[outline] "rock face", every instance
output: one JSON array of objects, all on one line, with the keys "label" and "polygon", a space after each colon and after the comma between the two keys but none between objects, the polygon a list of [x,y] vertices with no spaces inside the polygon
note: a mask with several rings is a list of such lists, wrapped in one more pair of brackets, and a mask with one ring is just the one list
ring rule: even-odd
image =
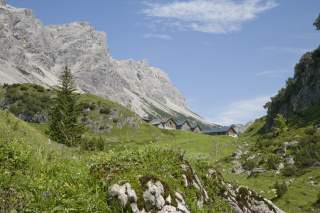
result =
[{"label": "rock face", "polygon": [[[181,193],[177,192],[173,194],[169,194],[164,184],[159,180],[148,177],[147,182],[143,185],[144,191],[142,196],[138,197],[136,193],[129,183],[126,183],[122,185],[115,184],[110,187],[108,192],[109,200],[117,200],[123,210],[130,210],[135,213],[147,213],[151,212],[164,213],[190,213],[190,211],[184,197]],[[217,171],[213,169],[209,169],[206,177],[207,181],[213,181],[219,184],[219,186],[222,190],[220,195],[228,202],[234,213],[285,213],[269,200],[264,198],[248,188],[240,186],[234,186],[224,181]],[[197,174],[188,163],[180,165],[184,174],[183,178],[184,187],[194,187],[198,192],[198,208],[203,210],[203,205],[213,200],[208,195]],[[138,203],[142,206],[139,210]],[[139,199],[144,200],[139,202]]]},{"label": "rock face", "polygon": [[202,120],[199,116],[191,112],[187,107],[186,101],[179,91],[174,87],[165,73],[159,69],[151,66],[145,61],[121,60],[112,59],[107,47],[106,34],[102,32],[98,32],[86,22],[77,22],[63,25],[43,26],[33,15],[31,10],[27,9],[17,8],[7,5],[4,0],[0,0],[0,84],[7,83],[23,83],[27,82],[50,86],[58,84],[58,77],[65,66],[69,66],[75,76],[78,89],[84,92],[89,92],[110,99],[130,108],[141,116],[153,115],[157,117],[159,110],[173,116],[179,114]]},{"label": "rock face", "polygon": [[284,211],[280,209],[276,206],[270,201],[258,195],[254,192],[244,187],[234,187],[227,183],[226,187],[226,191],[224,195],[226,199],[232,207],[234,212],[239,213],[284,213]]},{"label": "rock face", "polygon": [[[291,117],[307,113],[311,114],[311,118],[316,113],[308,112],[309,109],[320,106],[320,52],[320,48],[318,48],[312,52],[308,52],[301,58],[299,63],[295,66],[295,73],[293,78],[288,79],[287,84],[285,88],[281,89],[277,95],[271,99],[271,102],[267,104],[268,111],[269,125],[270,125],[277,114],[282,114],[285,118],[290,119]],[[317,109],[315,108],[313,111]]]}]

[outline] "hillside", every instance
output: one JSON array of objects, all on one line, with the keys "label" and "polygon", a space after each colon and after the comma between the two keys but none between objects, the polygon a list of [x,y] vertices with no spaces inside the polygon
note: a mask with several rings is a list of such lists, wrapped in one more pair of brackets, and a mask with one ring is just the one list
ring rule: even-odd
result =
[{"label": "hillside", "polygon": [[279,114],[283,115],[289,122],[298,124],[305,125],[311,122],[315,124],[320,121],[320,48],[318,48],[311,52],[304,54],[295,68],[294,77],[288,79],[285,87],[281,89],[277,95],[272,98],[271,102],[266,105],[266,107],[268,110],[268,118],[272,125],[272,120]]},{"label": "hillside", "polygon": [[237,149],[233,154],[219,162],[218,165],[224,169],[223,174],[227,180],[250,187],[270,199],[287,212],[301,213],[308,212],[319,212],[320,202],[320,101],[320,47],[315,50],[304,54],[295,68],[294,77],[288,79],[286,86],[279,91],[266,106],[268,110],[267,116],[257,119],[246,131],[239,139],[239,145]]},{"label": "hillside", "polygon": [[140,61],[128,60],[115,60],[108,51],[106,33],[96,31],[92,26],[84,22],[76,22],[63,25],[45,26],[35,17],[30,9],[17,8],[7,5],[3,0],[0,5],[1,12],[0,17],[0,43],[1,47],[0,54],[0,84],[25,83],[35,83],[46,87],[56,85],[65,66],[69,67],[77,78],[77,88],[81,91],[109,99],[129,108],[141,117],[149,116],[160,117],[162,112],[175,117],[179,114],[204,122],[202,118],[188,109],[186,101],[182,95],[172,84],[166,73],[159,69],[151,66],[144,60]]},{"label": "hillside", "polygon": [[236,140],[225,136],[215,137],[187,132],[162,130],[151,126],[143,122],[133,113],[120,105],[93,95],[85,94],[78,94],[81,113],[78,120],[86,126],[83,138],[72,148],[54,142],[47,137],[48,124],[47,126],[48,115],[55,96],[56,92],[38,85],[30,84],[15,84],[3,86],[0,90],[0,98],[1,108],[6,111],[0,111],[0,154],[1,158],[0,175],[0,200],[1,212],[41,211],[112,212],[194,212],[229,212],[233,209],[241,211],[260,209],[266,211],[283,212],[267,200],[248,188],[226,183],[218,170],[214,169],[214,163],[220,159],[229,156],[236,148]]},{"label": "hillside", "polygon": [[[40,211],[121,212],[121,209],[147,209],[148,211],[158,209],[158,212],[167,212],[168,208],[173,212],[229,212],[231,208],[243,208],[243,204],[251,206],[245,208],[273,208],[277,212],[282,212],[265,201],[259,204],[253,204],[255,199],[263,199],[255,194],[244,194],[243,198],[235,196],[233,190],[241,190],[245,193],[249,193],[245,187],[237,189],[225,184],[222,178],[205,160],[195,160],[190,155],[186,160],[181,152],[162,148],[154,143],[147,146],[133,146],[129,144],[120,150],[114,149],[113,144],[103,151],[92,151],[88,152],[77,148],[70,148],[51,141],[40,131],[26,123],[15,118],[9,113],[0,111],[0,129],[2,133],[0,139],[0,154],[1,158],[0,175],[0,212],[27,211],[36,212]],[[187,135],[163,132],[169,138],[181,140],[187,138],[202,139],[194,134]],[[123,189],[127,190],[127,195],[121,194]],[[151,190],[156,190],[155,199]],[[128,197],[123,200],[123,195]]]}]

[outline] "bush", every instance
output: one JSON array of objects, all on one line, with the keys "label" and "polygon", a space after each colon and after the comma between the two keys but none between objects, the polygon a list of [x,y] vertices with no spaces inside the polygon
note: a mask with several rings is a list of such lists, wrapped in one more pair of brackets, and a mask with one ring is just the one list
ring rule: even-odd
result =
[{"label": "bush", "polygon": [[304,132],[305,132],[306,135],[311,135],[311,136],[316,134],[317,133],[317,129],[314,127],[308,127],[310,128],[306,128]]},{"label": "bush", "polygon": [[313,134],[315,135],[308,135],[301,139],[301,141],[299,145],[299,149],[295,152],[295,157],[297,161],[297,165],[300,167],[308,167],[313,166],[313,164],[320,160],[320,138],[318,134]]},{"label": "bush", "polygon": [[81,147],[83,150],[90,151],[102,151],[104,150],[105,142],[102,137],[98,137],[100,138],[90,138],[92,139],[86,138],[82,139]]},{"label": "bush", "polygon": [[106,115],[110,114],[111,110],[109,108],[105,107],[104,107],[100,109],[100,113],[102,114],[106,114]]},{"label": "bush", "polygon": [[281,198],[288,190],[288,188],[285,182],[280,183],[276,182],[274,185],[274,187],[276,190],[276,192],[277,198]]},{"label": "bush", "polygon": [[266,164],[268,169],[273,170],[277,170],[278,168],[279,163],[281,162],[281,158],[278,156],[274,154],[271,154],[267,156]]},{"label": "bush", "polygon": [[315,203],[314,202],[314,207],[319,208],[320,208],[320,192],[318,192],[317,197],[317,199]]},{"label": "bush", "polygon": [[258,164],[257,160],[255,159],[251,159],[253,160],[246,160],[243,165],[243,167],[247,170],[251,170],[255,168]]},{"label": "bush", "polygon": [[297,171],[297,170],[296,166],[292,165],[289,165],[282,169],[282,174],[285,176],[290,177],[296,175]]},{"label": "bush", "polygon": [[287,122],[283,115],[278,114],[274,120],[274,121],[272,129],[273,136],[275,137],[288,130],[287,123]]},{"label": "bush", "polygon": [[37,85],[29,84],[16,84],[12,85],[5,86],[5,91],[4,98],[2,106],[3,109],[9,109],[10,112],[22,119],[29,122],[38,122],[34,118],[36,114],[47,114],[48,110],[51,105],[51,92],[46,92],[45,88]]}]

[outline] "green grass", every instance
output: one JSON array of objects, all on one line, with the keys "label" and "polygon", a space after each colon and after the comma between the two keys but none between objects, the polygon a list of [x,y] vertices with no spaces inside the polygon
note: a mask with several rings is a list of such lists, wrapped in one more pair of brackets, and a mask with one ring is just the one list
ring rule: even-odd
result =
[{"label": "green grass", "polygon": [[176,131],[173,139],[161,141],[160,144],[163,146],[178,150],[184,151],[189,158],[194,159],[201,159],[209,161],[210,163],[214,163],[232,154],[236,150],[237,146],[237,139],[225,136],[211,136],[200,134],[196,134],[188,132],[182,132]]},{"label": "green grass", "polygon": [[48,138],[36,129],[23,122],[18,120],[8,113],[0,112],[0,128],[1,132],[0,143],[0,153],[2,161],[0,168],[0,192],[0,207],[1,211],[7,210],[25,211],[29,209],[33,212],[40,212],[44,210],[53,210],[53,212],[72,211],[90,212],[99,210],[108,211],[105,201],[105,192],[99,187],[99,182],[93,178],[89,176],[89,165],[88,156],[84,153],[80,153],[78,149],[73,149],[57,144],[53,142],[49,143]]},{"label": "green grass", "polygon": [[[180,131],[161,130],[138,120],[137,116],[129,110],[113,102],[88,94],[82,94],[79,102],[88,106],[95,105],[88,115],[90,119],[98,122],[102,125],[113,125],[112,131],[98,133],[88,129],[84,135],[86,137],[101,137],[105,143],[103,152],[94,151],[90,152],[84,151],[80,147],[70,148],[49,141],[46,135],[47,124],[26,123],[19,120],[9,113],[0,111],[0,213],[2,206],[19,211],[23,209],[29,209],[35,212],[47,211],[60,212],[68,211],[73,212],[114,212],[113,206],[107,205],[107,187],[116,182],[129,181],[141,196],[141,190],[140,177],[150,175],[157,177],[169,185],[172,191],[179,190],[189,196],[188,204],[194,212],[200,212],[195,206],[195,191],[191,189],[185,189],[181,187],[181,180],[175,177],[180,175],[179,165],[182,163],[179,157],[181,153],[196,169],[201,177],[205,177],[205,165],[208,164],[219,169],[227,181],[246,186],[253,190],[270,199],[276,198],[272,188],[276,182],[287,182],[293,178],[293,183],[289,185],[287,194],[274,202],[289,213],[316,212],[320,210],[313,208],[320,185],[312,186],[309,179],[311,176],[320,182],[320,168],[303,169],[303,174],[299,176],[287,177],[270,172],[249,178],[246,174],[238,175],[231,173],[232,164],[226,159],[239,147],[247,143],[252,153],[259,152],[266,156],[282,145],[286,141],[298,140],[304,137],[306,127],[300,128],[289,126],[289,131],[281,133],[278,137],[266,137],[260,130],[266,122],[266,118],[258,119],[239,139],[223,136],[211,136]],[[119,119],[134,118],[139,125],[135,126],[125,125],[117,129],[115,121],[104,123],[108,116],[104,113],[99,113],[102,108],[106,108],[110,110],[116,109],[119,114]],[[91,175],[92,169],[99,166],[104,165],[111,167],[119,166],[120,172],[109,180],[104,179],[102,175]],[[209,192],[218,201],[205,207],[204,212],[209,212],[210,208],[220,212],[226,211],[226,204],[217,196],[215,191],[218,186],[208,184]],[[0,87],[0,103],[6,91]]]},{"label": "green grass", "polygon": [[[19,120],[9,113],[0,111],[0,211],[21,211],[40,212],[44,211],[51,212],[115,212],[116,207],[108,202],[107,190],[110,185],[114,183],[130,182],[139,195],[141,201],[142,186],[140,181],[142,176],[151,176],[156,177],[169,187],[170,192],[178,191],[183,193],[187,199],[186,201],[192,212],[230,212],[229,206],[216,194],[220,187],[208,182],[208,193],[214,198],[214,202],[207,204],[203,210],[197,209],[196,204],[197,194],[195,189],[181,187],[181,171],[180,164],[184,162],[179,152],[168,148],[164,148],[162,143],[166,143],[173,138],[177,141],[183,142],[183,138],[206,138],[205,143],[209,144],[209,137],[187,133],[160,130],[146,125],[137,131],[128,127],[126,135],[119,132],[110,133],[109,139],[114,138],[124,146],[111,146],[103,152],[87,152],[77,148],[71,148],[61,145],[49,140],[45,134],[46,125],[30,124]],[[110,178],[104,178],[107,173],[103,172],[97,173],[93,171],[101,165],[117,168],[119,172]],[[201,177],[205,177],[206,168],[207,164],[195,161],[190,157],[190,161]],[[131,138],[133,134],[138,137],[145,137],[145,142],[138,143],[138,138],[134,141],[120,141],[126,138]],[[157,138],[152,142],[147,142],[151,138]]]},{"label": "green grass", "polygon": [[[233,166],[231,162],[227,160],[222,160],[217,163],[218,167],[223,168],[221,171],[226,180],[239,185],[247,186],[252,189],[261,194],[261,195],[270,199],[274,199],[275,204],[287,212],[299,213],[312,212],[318,212],[320,211],[313,206],[317,199],[317,195],[320,190],[320,168],[299,168],[297,174],[290,177],[283,176],[282,174],[276,174],[273,170],[254,177],[250,177],[246,174],[236,175],[231,172]],[[260,130],[264,125],[266,121],[266,117],[259,119],[239,138],[238,144],[242,144],[247,143],[251,154],[260,153],[263,158],[273,153],[275,149],[281,147],[286,140],[288,142],[296,140],[300,141],[306,137],[305,130],[311,126],[306,126],[302,128],[296,128],[290,125],[288,131],[282,133],[276,137],[270,137],[268,133],[264,133]],[[276,182],[283,182],[290,183],[288,186],[288,190],[283,197],[276,199],[276,195],[272,190]],[[319,183],[314,186],[310,184],[309,177],[313,177]],[[295,154],[290,149],[288,152],[291,156]]]}]

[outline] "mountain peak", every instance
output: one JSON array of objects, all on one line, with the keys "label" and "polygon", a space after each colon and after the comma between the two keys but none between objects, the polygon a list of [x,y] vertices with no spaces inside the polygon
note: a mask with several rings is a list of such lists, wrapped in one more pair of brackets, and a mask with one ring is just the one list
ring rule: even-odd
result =
[{"label": "mountain peak", "polygon": [[[19,83],[30,82],[42,85],[53,86],[58,83],[58,77],[66,64],[68,65],[77,80],[77,86],[79,90],[97,95],[114,101],[128,107],[142,117],[150,115],[154,117],[160,117],[164,114],[170,116],[184,115],[202,121],[202,118],[194,114],[188,108],[184,97],[172,83],[166,73],[160,69],[152,66],[145,60],[138,61],[134,60],[121,60],[113,59],[107,48],[107,43],[106,34],[95,30],[95,28],[86,22],[74,22],[69,24],[44,26],[41,22],[32,15],[31,10],[7,7],[8,13],[0,13],[0,20],[5,20],[0,23],[0,44],[0,68],[0,84],[9,83]],[[5,0],[0,0],[2,6],[6,4]]]}]

